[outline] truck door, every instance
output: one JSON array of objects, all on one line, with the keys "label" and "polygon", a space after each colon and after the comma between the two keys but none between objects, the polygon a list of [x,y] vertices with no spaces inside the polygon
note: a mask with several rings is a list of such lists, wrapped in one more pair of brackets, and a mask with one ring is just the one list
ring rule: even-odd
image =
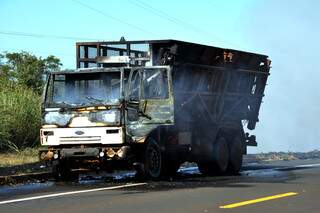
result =
[{"label": "truck door", "polygon": [[127,112],[127,128],[133,136],[141,137],[145,136],[153,129],[160,125],[174,124],[172,83],[170,67],[168,66],[157,66],[155,67],[144,67],[132,70],[129,79],[129,88],[128,99],[129,105]]}]

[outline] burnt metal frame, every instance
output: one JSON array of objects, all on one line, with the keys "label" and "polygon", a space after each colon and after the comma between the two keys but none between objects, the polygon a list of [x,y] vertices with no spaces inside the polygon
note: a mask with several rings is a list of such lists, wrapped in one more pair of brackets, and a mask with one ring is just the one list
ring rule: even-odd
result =
[{"label": "burnt metal frame", "polygon": [[[134,50],[131,49],[131,44],[147,44],[151,45],[151,43],[164,42],[169,42],[170,40],[146,40],[142,41],[118,41],[98,42],[77,42],[76,45],[76,58],[77,58],[76,62],[77,68],[80,68],[80,63],[83,62],[87,65],[85,65],[85,69],[87,66],[88,68],[88,63],[96,63],[96,59],[94,58],[89,58],[88,55],[88,47],[92,47],[97,49],[97,57],[103,56],[107,56],[106,50],[112,50],[119,51],[121,56],[121,52],[126,52],[129,57],[133,52],[137,58],[137,54],[142,53],[144,53],[144,51]],[[121,48],[109,47],[106,45],[126,45],[126,49]],[[83,46],[85,50],[84,52],[86,57],[82,58],[80,56],[80,47]],[[102,56],[101,54],[101,50],[104,50],[104,54]]]},{"label": "burnt metal frame", "polygon": [[[120,74],[120,98],[124,98],[125,96],[123,88],[124,88],[124,84],[123,80],[124,74],[124,69],[126,68],[87,68],[89,69],[81,70],[76,72],[64,71],[57,71],[51,72],[48,76],[44,91],[43,98],[43,104],[45,105],[47,101],[46,100],[48,96],[48,86],[50,83],[50,81],[58,81],[54,79],[55,75],[68,75],[87,74],[97,73],[114,72],[119,72]],[[52,87],[52,95],[54,91],[54,87]]]},{"label": "burnt metal frame", "polygon": [[[131,83],[133,71],[137,70],[140,71],[144,69],[165,69],[168,76],[167,85],[168,83],[168,98],[162,99],[163,100],[168,100],[172,99],[173,90],[172,85],[171,71],[171,67],[170,66],[162,65],[164,66],[158,65],[160,66],[152,66],[148,67],[148,66],[132,68],[127,68],[132,70],[131,71],[129,76],[128,85],[128,91],[132,90],[131,89],[131,86],[130,81]],[[140,98],[143,97],[144,93],[144,89],[142,81],[143,78],[141,78],[140,83],[140,88],[141,86],[140,93]],[[160,100],[158,99],[147,99],[150,100]],[[140,74],[142,74],[141,72]],[[128,98],[127,96],[126,98]]]},{"label": "burnt metal frame", "polygon": [[[85,51],[85,57],[83,58],[80,57],[80,46],[84,46],[85,49],[92,47],[97,49],[97,57],[102,55],[100,54],[103,47],[112,50],[120,51],[124,51],[128,53],[127,54],[129,57],[131,52],[137,53],[142,53],[145,51],[133,50],[131,49],[131,45],[138,44],[145,44],[149,45],[150,54],[150,61],[152,62],[153,58],[152,57],[152,51],[151,51],[153,44],[164,44],[162,45],[171,44],[176,44],[179,46],[189,45],[193,45],[197,47],[199,47],[211,49],[213,48],[220,51],[231,52],[235,52],[239,54],[243,54],[253,56],[257,56],[267,58],[267,56],[265,55],[257,54],[249,52],[242,51],[230,49],[226,49],[217,47],[194,43],[176,40],[167,39],[165,40],[148,40],[126,41],[109,41],[87,42],[77,42],[76,45],[76,67],[80,69],[80,63],[83,62],[87,64],[90,63],[94,63],[96,62],[95,58],[88,58],[88,50]],[[107,47],[107,45],[126,45],[126,49],[110,47]],[[89,66],[84,66],[87,67]]]},{"label": "burnt metal frame", "polygon": [[[174,40],[144,40],[140,41],[124,41],[90,42],[80,42],[76,44],[77,48],[77,67],[80,68],[80,62],[90,63],[91,62],[96,63],[95,58],[88,58],[88,50],[85,54],[85,58],[80,58],[80,46],[84,46],[84,48],[93,47],[97,48],[97,56],[100,56],[102,46],[111,50],[122,51],[126,51],[130,57],[132,51],[130,47],[131,44],[149,44],[150,59],[151,63],[153,59],[152,55],[154,50],[152,49],[155,44],[165,46],[168,44],[176,44],[183,47],[190,48],[207,48],[211,50],[217,50],[220,54],[223,53],[223,57],[227,54],[232,52],[242,56],[247,62],[247,68],[233,66],[232,58],[224,58],[224,63],[215,66],[206,64],[194,64],[186,62],[174,62],[173,66],[180,65],[190,67],[195,67],[202,71],[204,70],[213,72],[222,71],[222,75],[220,76],[218,82],[215,82],[219,88],[217,92],[206,93],[195,91],[183,91],[183,93],[195,93],[189,98],[188,103],[197,96],[199,96],[201,105],[205,105],[203,98],[201,96],[206,95],[215,96],[220,104],[213,106],[214,110],[213,115],[210,115],[210,119],[220,123],[225,118],[226,114],[232,113],[237,107],[239,105],[245,100],[257,98],[257,104],[254,108],[254,112],[250,113],[249,129],[254,129],[255,124],[258,120],[259,109],[262,101],[263,93],[269,73],[270,66],[270,62],[267,58],[267,56],[258,54],[234,50],[225,49],[204,45]],[[232,76],[232,72],[241,72],[251,74],[261,81],[256,83],[257,84],[255,95],[239,93],[229,93],[227,90]],[[242,97],[234,103],[234,107],[227,112],[223,111],[226,100],[231,96],[238,96]],[[126,45],[126,49],[110,47],[106,45]],[[258,61],[264,62],[264,66],[256,66]],[[224,114],[219,115],[217,113],[220,112]],[[142,53],[144,51],[136,51]],[[204,55],[204,52],[199,53]],[[157,65],[156,63],[151,65]]]},{"label": "burnt metal frame", "polygon": [[[178,92],[181,94],[192,94],[184,104],[192,103],[194,98],[198,97],[201,100],[196,103],[200,103],[203,108],[207,114],[201,116],[208,116],[213,124],[224,123],[224,118],[226,118],[227,114],[230,114],[236,110],[239,105],[244,101],[248,101],[250,99],[258,99],[256,103],[260,103],[254,108],[257,114],[261,104],[261,100],[265,94],[245,94],[237,92],[233,93],[227,92],[227,88],[228,88],[231,77],[231,72],[242,72],[250,74],[254,74],[255,76],[260,75],[266,76],[263,78],[266,82],[270,67],[267,65],[263,65],[263,71],[250,70],[244,69],[234,69],[230,66],[226,66],[220,67],[216,66],[202,65],[186,63],[184,64],[176,64],[176,66],[181,66],[188,67],[199,68],[198,72],[202,72],[204,68],[205,70],[212,72],[222,72],[221,78],[226,80],[226,82],[220,80],[219,88],[220,86],[219,92],[214,92],[188,91]],[[215,97],[221,100],[216,100],[220,104],[214,106],[214,112],[212,113],[208,109],[207,105],[201,96],[208,96]],[[241,98],[234,104],[232,108],[226,111],[223,110],[225,103],[225,99],[231,96],[237,96]],[[253,122],[255,127],[256,121],[250,120],[248,119],[249,123]],[[264,87],[260,90],[264,92],[265,82]],[[248,129],[253,129],[250,125],[249,125]],[[256,116],[250,116],[258,118],[258,113]],[[202,82],[198,82],[199,84]]]}]

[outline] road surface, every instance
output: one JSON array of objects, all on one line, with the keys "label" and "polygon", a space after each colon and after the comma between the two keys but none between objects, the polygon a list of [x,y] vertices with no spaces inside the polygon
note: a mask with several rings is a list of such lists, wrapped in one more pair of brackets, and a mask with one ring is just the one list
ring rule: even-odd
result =
[{"label": "road surface", "polygon": [[0,187],[0,212],[46,212],[125,212],[133,212],[146,213],[155,212],[168,213],[177,212],[181,213],[194,212],[204,213],[209,212],[275,212],[300,212],[320,212],[320,159],[311,159],[309,160],[283,161],[261,164],[246,164],[239,176],[206,177],[201,175],[195,167],[186,167],[181,169],[177,177],[169,180],[157,182],[150,181],[145,182],[135,179],[132,172],[124,172],[115,174],[111,177],[97,175],[93,176],[83,175],[79,181],[66,183],[60,182],[46,181],[42,183],[30,183],[21,185]]}]

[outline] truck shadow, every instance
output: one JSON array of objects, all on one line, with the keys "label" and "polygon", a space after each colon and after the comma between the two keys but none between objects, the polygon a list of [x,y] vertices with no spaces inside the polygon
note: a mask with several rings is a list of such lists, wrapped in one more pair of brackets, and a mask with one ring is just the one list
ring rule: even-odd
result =
[{"label": "truck shadow", "polygon": [[[243,167],[243,169],[239,175],[231,176],[206,176],[201,174],[196,166],[184,167],[180,168],[176,176],[156,181],[147,181],[136,177],[134,172],[130,171],[126,172],[119,172],[106,175],[108,176],[100,175],[95,175],[81,174],[78,181],[68,182],[61,182],[55,184],[70,185],[94,185],[98,186],[115,185],[127,183],[138,183],[143,182],[147,183],[146,185],[123,189],[120,189],[126,193],[140,193],[152,191],[165,191],[179,189],[206,187],[230,187],[234,188],[253,187],[258,183],[288,183],[288,181],[296,180],[300,177],[291,171],[290,167],[267,165],[248,165]],[[295,168],[294,166],[291,170],[308,169],[304,167]]]},{"label": "truck shadow", "polygon": [[294,171],[308,169],[312,168],[305,166],[291,167],[268,165],[264,165],[258,164],[260,165],[245,165],[239,175],[233,176],[206,176],[201,174],[196,166],[189,166],[180,168],[176,176],[157,181],[146,181],[135,177],[135,172],[131,171],[121,171],[114,173],[103,173],[97,174],[94,172],[81,172],[79,179],[67,182],[65,181],[57,182],[50,178],[40,181],[33,180],[25,183],[12,186],[6,186],[0,187],[0,197],[6,198],[20,194],[24,194],[32,192],[50,192],[55,191],[88,188],[110,187],[132,183],[147,183],[144,185],[130,187],[117,190],[124,194],[146,193],[154,191],[167,191],[179,189],[214,188],[224,187],[235,188],[243,188],[254,187],[259,183],[276,183],[291,184],[290,181],[299,181],[300,176]]}]

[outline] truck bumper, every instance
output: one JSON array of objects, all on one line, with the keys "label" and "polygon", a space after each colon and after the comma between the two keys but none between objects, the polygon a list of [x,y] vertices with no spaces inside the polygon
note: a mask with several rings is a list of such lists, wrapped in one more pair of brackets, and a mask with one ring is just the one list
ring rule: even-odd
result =
[{"label": "truck bumper", "polygon": [[40,161],[45,161],[45,162],[64,159],[90,160],[123,160],[127,159],[130,155],[131,154],[131,150],[129,146],[123,146],[119,147],[101,147],[69,148],[52,148],[44,149],[39,151],[39,157]]}]

